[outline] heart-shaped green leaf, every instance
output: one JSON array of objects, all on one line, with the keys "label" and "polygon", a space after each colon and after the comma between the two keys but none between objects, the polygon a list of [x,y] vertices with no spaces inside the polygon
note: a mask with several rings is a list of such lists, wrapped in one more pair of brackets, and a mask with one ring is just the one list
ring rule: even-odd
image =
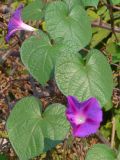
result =
[{"label": "heart-shaped green leaf", "polygon": [[52,45],[50,42],[49,38],[44,34],[41,31],[40,36],[38,33],[38,36],[33,36],[31,37],[23,43],[21,49],[21,53],[20,51],[22,61],[29,71],[37,81],[41,83],[43,85],[50,79],[54,69],[54,67],[56,60],[57,57],[60,53],[61,44],[56,44]]},{"label": "heart-shaped green leaf", "polygon": [[96,97],[100,102],[102,106],[106,104],[111,97],[112,93],[113,84],[112,77],[112,72],[108,63],[106,59],[102,53],[100,51],[96,50],[91,50],[88,54],[85,61],[82,60],[80,55],[77,53],[64,53],[59,57],[57,62],[56,63],[56,71],[55,75],[57,84],[59,88],[66,96],[69,95],[77,96],[79,100],[83,101],[90,97]]},{"label": "heart-shaped green leaf", "polygon": [[43,0],[36,0],[26,6],[23,10],[22,15],[23,19],[28,21],[29,20],[40,20],[42,17],[43,19],[44,11],[45,4]]},{"label": "heart-shaped green leaf", "polygon": [[114,152],[107,146],[103,144],[97,144],[93,146],[88,152],[86,156],[85,160],[115,160],[116,158],[116,156]]},{"label": "heart-shaped green leaf", "polygon": [[59,1],[56,1],[49,4],[46,10],[45,17],[46,24],[47,30],[50,34],[53,39],[55,39],[59,37],[63,37],[64,39],[64,43],[68,45],[69,46],[74,46],[75,51],[77,51],[85,47],[90,41],[92,34],[90,22],[88,17],[85,11],[80,5],[76,5],[72,7],[70,7],[67,3]]},{"label": "heart-shaped green leaf", "polygon": [[27,160],[33,157],[37,156],[43,152],[53,147],[62,140],[64,139],[69,129],[69,125],[66,119],[65,114],[65,106],[56,103],[49,106],[47,108],[43,114],[41,104],[38,100],[33,97],[26,97],[21,100],[16,104],[11,113],[8,119],[7,124],[7,129],[10,141],[12,145],[20,159],[21,160]]}]

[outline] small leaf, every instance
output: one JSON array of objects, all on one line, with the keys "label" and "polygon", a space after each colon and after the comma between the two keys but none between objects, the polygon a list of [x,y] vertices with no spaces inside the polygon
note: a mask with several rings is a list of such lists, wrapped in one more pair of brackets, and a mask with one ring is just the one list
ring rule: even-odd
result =
[{"label": "small leaf", "polygon": [[90,18],[91,22],[97,20],[95,19],[99,19],[100,18],[98,14],[94,11],[90,9],[87,9],[87,13]]},{"label": "small leaf", "polygon": [[37,81],[41,83],[43,85],[50,79],[52,74],[53,74],[54,68],[54,67],[56,60],[57,56],[59,56],[61,51],[60,52],[61,44],[56,44],[52,45],[49,39],[45,34],[41,32],[39,36],[39,33],[38,36],[33,36],[31,37],[23,43],[21,49],[21,53],[20,51],[22,61],[29,71]]},{"label": "small leaf", "polygon": [[112,55],[112,61],[115,63],[120,61],[120,47],[117,43],[113,42],[109,42],[108,44],[107,42],[106,49],[107,53]]},{"label": "small leaf", "polygon": [[72,7],[76,5],[87,6],[93,6],[97,7],[99,0],[63,0],[71,7]]},{"label": "small leaf", "polygon": [[93,6],[97,7],[99,0],[81,0],[84,6]]},{"label": "small leaf", "polygon": [[111,0],[111,3],[114,5],[120,4],[120,0]]},{"label": "small leaf", "polygon": [[95,144],[88,152],[86,156],[85,160],[115,160],[116,158],[116,154],[107,146],[103,144]]},{"label": "small leaf", "polygon": [[120,160],[120,149],[117,156],[117,160]]},{"label": "small leaf", "polygon": [[69,129],[69,125],[66,119],[65,114],[65,106],[56,103],[56,104],[49,105],[46,110],[42,114],[42,108],[41,104],[36,98],[32,97],[26,97],[21,100],[16,104],[11,113],[7,121],[7,129],[10,141],[13,147],[20,159],[21,160],[27,160],[40,154],[48,150],[49,150],[57,144],[64,139]]},{"label": "small leaf", "polygon": [[91,42],[90,47],[93,48],[105,39],[111,32],[111,31],[99,28],[98,28],[97,32],[93,35]]},{"label": "small leaf", "polygon": [[64,1],[69,7],[70,8],[76,5],[80,5],[83,6],[83,2],[80,0],[64,0]]},{"label": "small leaf", "polygon": [[43,0],[35,0],[35,1],[27,5],[23,10],[22,15],[23,19],[27,21],[30,20],[40,20],[42,17],[43,19],[44,11],[45,4]]},{"label": "small leaf", "polygon": [[96,50],[91,50],[86,58],[85,62],[82,61],[80,55],[76,53],[63,53],[58,59],[56,63],[56,70],[55,75],[57,84],[62,93],[66,95],[66,96],[71,95],[78,97],[78,99],[82,101],[87,99],[90,97],[96,97],[100,102],[103,107],[110,99],[112,95],[113,83],[112,76],[112,72],[108,63],[106,59],[102,53],[100,51]]},{"label": "small leaf", "polygon": [[[45,17],[46,24],[47,30],[50,34],[53,39],[55,39],[60,37],[64,38],[64,43],[68,45],[69,46],[74,46],[75,51],[77,51],[85,47],[90,41],[92,34],[90,22],[89,18],[86,13],[84,9],[81,6],[77,5],[76,5],[72,7],[65,3],[65,2],[60,1],[56,1],[49,4],[46,10]],[[72,8],[69,8],[70,7]]]}]

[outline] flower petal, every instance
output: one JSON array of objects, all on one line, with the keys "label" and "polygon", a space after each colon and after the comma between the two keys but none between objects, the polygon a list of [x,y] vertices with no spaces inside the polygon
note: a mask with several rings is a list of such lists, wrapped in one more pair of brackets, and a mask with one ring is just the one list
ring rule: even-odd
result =
[{"label": "flower petal", "polygon": [[87,121],[83,124],[76,126],[74,126],[73,131],[73,136],[78,137],[85,137],[91,135],[89,134],[93,134],[96,133],[100,125],[100,123],[88,120],[89,121]]},{"label": "flower petal", "polygon": [[20,5],[16,10],[11,17],[11,18],[8,24],[8,33],[6,37],[6,41],[8,42],[9,40],[14,34],[17,30],[21,30],[32,31],[37,31],[37,29],[30,26],[24,23],[21,18],[21,14],[23,7],[23,5]]},{"label": "flower petal", "polygon": [[96,132],[100,125],[100,123],[102,120],[102,110],[100,105],[97,99],[93,97],[92,97],[85,101],[81,102],[79,102],[76,98],[72,96],[68,96],[67,99],[68,99],[68,103],[66,111],[66,116],[71,125],[73,129],[73,134],[74,136],[83,137],[87,136]]},{"label": "flower petal", "polygon": [[68,102],[67,107],[67,111],[77,113],[77,112],[79,108],[79,101],[73,96],[67,96],[67,100]]},{"label": "flower petal", "polygon": [[8,26],[8,33],[6,37],[6,41],[8,42],[11,37],[12,36],[13,36],[16,31],[19,30],[20,30],[20,25],[22,22],[21,18],[21,14],[23,7],[23,5],[20,5],[12,15],[9,21]]},{"label": "flower petal", "polygon": [[84,107],[83,112],[89,120],[90,119],[97,121],[95,122],[101,122],[102,120],[102,111],[100,105],[98,101],[95,97],[92,97],[88,99],[86,105]]}]

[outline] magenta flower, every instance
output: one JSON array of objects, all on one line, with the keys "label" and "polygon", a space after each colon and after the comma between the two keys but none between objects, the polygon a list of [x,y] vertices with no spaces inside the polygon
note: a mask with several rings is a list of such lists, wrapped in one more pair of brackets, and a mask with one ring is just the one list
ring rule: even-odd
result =
[{"label": "magenta flower", "polygon": [[8,28],[8,33],[6,37],[6,39],[7,43],[17,30],[22,30],[31,31],[35,31],[36,29],[24,23],[21,18],[21,14],[23,7],[23,5],[20,5],[15,11],[11,17],[10,21],[9,19]]},{"label": "magenta flower", "polygon": [[91,134],[96,133],[100,125],[100,123],[102,120],[102,110],[99,103],[97,99],[93,97],[88,99],[88,100],[81,102],[79,102],[76,98],[72,96],[69,96],[67,97],[68,103],[66,111],[66,116],[72,127],[73,131],[73,136],[78,137],[82,137],[89,136]]}]

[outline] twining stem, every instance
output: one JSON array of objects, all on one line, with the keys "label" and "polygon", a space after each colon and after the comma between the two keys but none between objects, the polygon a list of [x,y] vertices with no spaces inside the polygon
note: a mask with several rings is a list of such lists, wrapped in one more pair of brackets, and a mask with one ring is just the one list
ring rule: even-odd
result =
[{"label": "twining stem", "polygon": [[113,117],[112,120],[112,128],[111,141],[111,148],[114,148],[115,144],[115,139],[114,141],[115,137],[115,125],[116,121],[115,123],[115,117]]}]

